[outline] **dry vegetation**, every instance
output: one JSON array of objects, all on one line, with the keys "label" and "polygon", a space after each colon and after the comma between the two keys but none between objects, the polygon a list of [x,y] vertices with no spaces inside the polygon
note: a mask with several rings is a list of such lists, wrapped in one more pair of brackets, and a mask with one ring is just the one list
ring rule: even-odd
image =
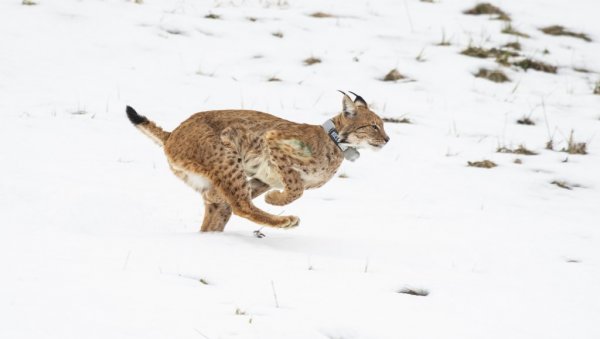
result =
[{"label": "dry vegetation", "polygon": [[464,14],[473,15],[495,15],[494,19],[506,21],[510,21],[510,16],[499,8],[489,3],[479,3],[474,7],[463,12]]},{"label": "dry vegetation", "polygon": [[533,121],[528,117],[524,116],[524,117],[516,121],[518,123],[516,124],[527,125],[535,125],[534,121]]},{"label": "dry vegetation", "polygon": [[549,35],[558,36],[568,36],[578,38],[583,40],[587,42],[591,42],[592,40],[587,34],[583,33],[579,33],[571,31],[562,26],[558,25],[552,25],[554,26],[550,26],[539,29],[544,33]]},{"label": "dry vegetation", "polygon": [[319,12],[315,12],[309,15],[312,17],[317,18],[331,18],[336,17],[333,15],[328,13],[317,11]]},{"label": "dry vegetation", "polygon": [[519,51],[521,50],[521,44],[517,41],[513,42],[510,42],[502,46],[502,47],[506,48],[510,48],[514,50]]},{"label": "dry vegetation", "polygon": [[395,68],[391,70],[384,76],[383,81],[396,81],[401,80],[406,78],[407,77],[403,75]]},{"label": "dry vegetation", "polygon": [[575,132],[571,131],[569,139],[566,148],[561,149],[561,152],[565,152],[571,154],[580,154],[584,155],[587,154],[587,143],[583,142],[576,142],[575,143],[573,135],[574,133]]},{"label": "dry vegetation", "polygon": [[37,5],[37,3],[35,1],[31,0],[22,0],[22,5],[30,6]]},{"label": "dry vegetation", "polygon": [[526,34],[521,32],[514,28],[510,22],[509,21],[504,27],[501,32],[505,34],[508,34],[518,36],[524,38],[529,38],[530,36]]},{"label": "dry vegetation", "polygon": [[204,16],[206,17],[204,18],[209,19],[220,19],[221,17],[222,16],[212,13],[210,13]]},{"label": "dry vegetation", "polygon": [[475,77],[484,78],[497,83],[501,83],[510,81],[510,80],[506,74],[500,70],[491,70],[483,68],[481,68],[475,75]]},{"label": "dry vegetation", "polygon": [[503,146],[497,148],[497,152],[500,153],[520,154],[521,155],[535,155],[539,154],[535,152],[528,149],[523,145],[519,145],[517,149],[511,149]]},{"label": "dry vegetation", "polygon": [[284,35],[281,31],[277,31],[270,34],[273,36],[279,38],[283,38],[284,36]]},{"label": "dry vegetation", "polygon": [[405,287],[399,290],[398,293],[407,294],[415,296],[427,296],[429,295],[429,291],[425,289]]},{"label": "dry vegetation", "polygon": [[282,81],[281,79],[276,76],[272,76],[266,80],[269,82],[278,82]]},{"label": "dry vegetation", "polygon": [[393,118],[385,117],[381,119],[387,123],[398,123],[411,124],[412,122],[409,118],[405,117],[399,118]]},{"label": "dry vegetation", "polygon": [[484,160],[480,161],[473,161],[475,162],[468,161],[467,164],[470,167],[486,168],[487,169],[493,168],[497,166],[497,164],[489,160]]},{"label": "dry vegetation", "polygon": [[309,57],[303,61],[304,65],[308,66],[313,65],[319,63],[323,62],[322,61],[321,59],[314,57]]},{"label": "dry vegetation", "polygon": [[516,62],[513,62],[513,66],[514,65],[521,68],[526,71],[529,69],[531,69],[548,73],[556,74],[557,72],[557,67],[543,62],[534,60],[527,58],[526,58]]},{"label": "dry vegetation", "polygon": [[571,190],[574,188],[572,187],[581,187],[578,185],[574,185],[562,180],[555,180],[550,183],[564,189]]},{"label": "dry vegetation", "polygon": [[600,80],[596,82],[595,87],[593,93],[597,95],[600,95]]}]

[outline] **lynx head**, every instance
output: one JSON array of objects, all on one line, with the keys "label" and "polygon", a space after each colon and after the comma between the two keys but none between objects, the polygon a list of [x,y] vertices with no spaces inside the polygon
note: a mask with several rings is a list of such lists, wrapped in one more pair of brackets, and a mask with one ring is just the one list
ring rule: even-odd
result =
[{"label": "lynx head", "polygon": [[348,145],[354,148],[369,148],[377,150],[381,149],[390,139],[385,131],[382,119],[368,108],[366,101],[360,96],[352,92],[349,92],[356,96],[354,102],[346,93],[339,91],[344,95],[342,104],[343,108],[342,113],[336,118],[337,126],[340,137],[340,142]]}]

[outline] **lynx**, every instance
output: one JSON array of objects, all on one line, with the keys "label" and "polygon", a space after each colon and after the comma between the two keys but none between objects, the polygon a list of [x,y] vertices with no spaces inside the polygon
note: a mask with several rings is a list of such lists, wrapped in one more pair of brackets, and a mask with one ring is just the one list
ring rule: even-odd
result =
[{"label": "lynx", "polygon": [[204,219],[200,231],[222,231],[233,213],[262,225],[279,228],[290,228],[299,225],[299,218],[295,216],[279,216],[268,213],[256,207],[251,200],[266,192],[265,201],[270,204],[280,206],[288,204],[301,197],[305,189],[318,188],[331,179],[345,158],[354,161],[359,155],[357,149],[364,148],[381,149],[389,140],[380,117],[370,110],[364,99],[352,92],[355,97],[354,102],[347,94],[343,93],[342,112],[326,122],[322,126],[294,123],[269,114],[251,110],[219,110],[196,113],[182,123],[171,132],[167,132],[128,106],[125,112],[133,125],[163,147],[170,167],[174,174],[202,195],[205,207]]}]

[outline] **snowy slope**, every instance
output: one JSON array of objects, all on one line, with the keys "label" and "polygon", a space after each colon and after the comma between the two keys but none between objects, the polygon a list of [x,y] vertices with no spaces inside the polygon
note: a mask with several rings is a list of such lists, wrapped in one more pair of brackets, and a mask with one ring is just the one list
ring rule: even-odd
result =
[{"label": "snowy slope", "polygon": [[[594,0],[553,1],[503,0],[494,3],[511,15],[513,27],[531,37],[519,39],[522,55],[558,66],[557,75],[496,65],[493,58],[481,59],[459,54],[470,45],[492,48],[518,39],[502,32],[505,22],[461,13],[476,3],[471,1],[320,1],[274,0],[190,1],[144,0],[143,5],[121,0],[38,0],[35,6],[23,6],[19,0],[0,1],[0,220],[0,338],[477,338],[598,338],[600,313],[600,142],[600,96],[592,94],[600,75],[600,5]],[[260,198],[256,203],[269,212],[299,215],[301,227],[287,231],[264,229],[266,239],[252,237],[256,224],[234,216],[223,234],[197,234],[203,215],[202,198],[171,175],[161,150],[129,124],[123,111],[127,103],[169,130],[196,111],[225,108],[258,109],[298,122],[319,124],[339,111],[342,100],[337,88],[360,93],[382,117],[411,119],[412,124],[386,124],[391,141],[380,153],[363,152],[358,162],[342,164],[341,176],[283,209],[265,204]],[[557,24],[590,35],[592,43],[571,37],[545,35],[538,28]],[[472,76],[482,67],[502,69],[512,81],[500,84]],[[573,129],[575,142],[587,142],[587,155],[561,153]],[[498,147],[517,148],[520,144],[539,154],[530,156],[495,152]],[[394,83],[380,80],[394,67],[409,78]],[[488,159],[499,165],[490,169],[469,167],[466,162]],[[406,288],[428,291],[427,297],[397,293]],[[307,67],[302,61],[312,56],[323,61]],[[331,14],[328,18],[313,18],[315,11]],[[528,116],[536,125],[515,123]],[[570,190],[553,185],[555,181],[572,186]],[[544,149],[552,137],[555,151]],[[444,35],[450,46],[438,46]]]}]

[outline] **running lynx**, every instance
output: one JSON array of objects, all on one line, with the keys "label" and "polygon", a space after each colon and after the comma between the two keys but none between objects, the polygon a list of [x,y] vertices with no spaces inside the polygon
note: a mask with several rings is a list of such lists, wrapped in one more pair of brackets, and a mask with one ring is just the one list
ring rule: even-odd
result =
[{"label": "running lynx", "polygon": [[171,169],[177,177],[202,194],[206,206],[201,231],[222,231],[233,213],[262,225],[280,228],[290,228],[299,225],[299,218],[295,216],[279,216],[268,213],[258,208],[252,203],[253,199],[266,192],[265,202],[275,205],[286,205],[301,197],[305,189],[320,187],[332,178],[344,159],[355,160],[359,155],[356,149],[366,147],[380,150],[389,140],[381,119],[369,109],[364,99],[357,95],[354,101],[343,92],[342,112],[326,122],[321,126],[295,123],[261,112],[249,110],[221,110],[201,112],[193,115],[171,132],[167,132],[128,106],[126,110],[129,120],[141,131],[163,147]]}]

